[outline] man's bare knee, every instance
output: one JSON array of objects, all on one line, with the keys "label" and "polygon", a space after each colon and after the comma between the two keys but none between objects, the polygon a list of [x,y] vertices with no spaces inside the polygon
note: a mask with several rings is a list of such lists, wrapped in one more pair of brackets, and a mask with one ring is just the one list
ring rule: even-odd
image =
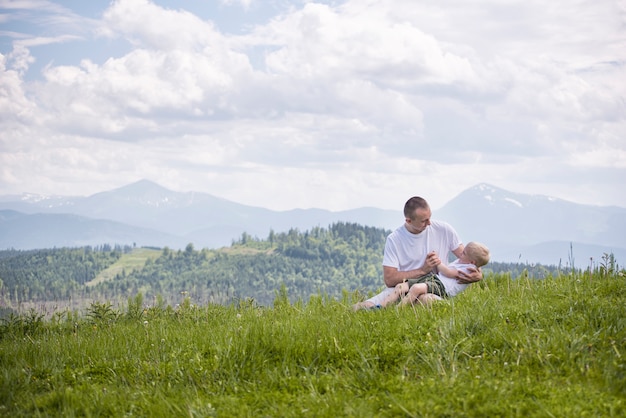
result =
[{"label": "man's bare knee", "polygon": [[366,300],[366,301],[355,303],[352,307],[353,310],[356,311],[363,309],[367,309],[372,308],[376,306],[376,304],[370,301]]}]

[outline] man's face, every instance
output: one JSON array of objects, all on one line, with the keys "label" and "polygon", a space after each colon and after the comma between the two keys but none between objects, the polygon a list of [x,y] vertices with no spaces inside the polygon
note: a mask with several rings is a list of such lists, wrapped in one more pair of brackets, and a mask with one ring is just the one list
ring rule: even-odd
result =
[{"label": "man's face", "polygon": [[425,209],[418,208],[415,212],[413,218],[407,218],[406,223],[408,226],[408,231],[414,234],[418,234],[422,232],[430,225],[431,211],[429,208]]}]

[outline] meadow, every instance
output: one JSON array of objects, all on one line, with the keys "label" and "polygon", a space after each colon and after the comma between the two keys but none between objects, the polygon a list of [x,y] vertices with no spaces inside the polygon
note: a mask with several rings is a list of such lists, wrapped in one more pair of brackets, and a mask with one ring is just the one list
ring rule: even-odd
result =
[{"label": "meadow", "polygon": [[158,301],[147,307],[140,294],[128,301],[127,307],[116,309],[106,302],[94,302],[85,312],[61,311],[46,319],[36,311],[6,318],[0,324],[0,416],[116,417],[120,416],[165,417],[563,417],[617,417],[626,416],[626,279],[623,269],[597,269],[536,279],[526,275],[514,280],[508,274],[491,274],[455,298],[428,306],[353,312],[350,305],[367,295],[345,292],[340,299],[317,295],[306,301],[291,303],[285,289],[278,290],[272,307],[257,306],[253,300],[242,300],[227,306],[213,304],[197,306],[187,297],[175,308]]}]

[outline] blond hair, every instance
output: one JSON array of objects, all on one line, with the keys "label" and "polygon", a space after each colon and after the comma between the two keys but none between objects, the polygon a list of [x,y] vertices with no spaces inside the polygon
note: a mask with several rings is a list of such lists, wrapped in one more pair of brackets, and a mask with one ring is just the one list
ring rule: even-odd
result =
[{"label": "blond hair", "polygon": [[465,252],[468,258],[478,267],[486,265],[489,261],[490,257],[490,253],[488,248],[484,244],[476,242],[469,242],[465,248]]}]

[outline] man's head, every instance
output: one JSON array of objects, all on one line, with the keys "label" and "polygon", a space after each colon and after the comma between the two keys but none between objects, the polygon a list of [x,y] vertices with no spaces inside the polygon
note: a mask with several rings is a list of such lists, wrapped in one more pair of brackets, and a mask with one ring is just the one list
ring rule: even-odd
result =
[{"label": "man's head", "polygon": [[404,212],[406,223],[406,227],[408,231],[414,234],[418,234],[424,231],[430,224],[431,211],[429,206],[425,199],[416,196],[409,199],[406,203],[404,208]]},{"label": "man's head", "polygon": [[473,264],[477,267],[481,267],[485,265],[489,262],[490,257],[490,253],[488,248],[483,244],[476,242],[469,242],[464,249],[463,255],[467,262]]}]

